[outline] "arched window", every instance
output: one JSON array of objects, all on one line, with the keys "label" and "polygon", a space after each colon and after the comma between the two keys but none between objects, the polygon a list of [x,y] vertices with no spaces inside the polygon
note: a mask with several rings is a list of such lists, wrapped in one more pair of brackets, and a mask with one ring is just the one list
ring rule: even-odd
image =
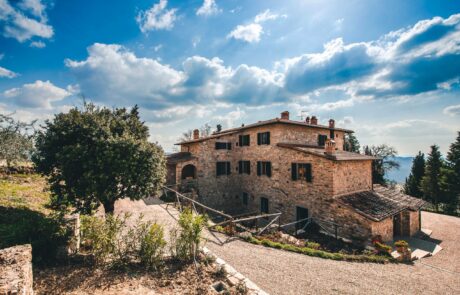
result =
[{"label": "arched window", "polygon": [[182,168],[181,179],[195,179],[196,177],[196,167],[190,163]]}]

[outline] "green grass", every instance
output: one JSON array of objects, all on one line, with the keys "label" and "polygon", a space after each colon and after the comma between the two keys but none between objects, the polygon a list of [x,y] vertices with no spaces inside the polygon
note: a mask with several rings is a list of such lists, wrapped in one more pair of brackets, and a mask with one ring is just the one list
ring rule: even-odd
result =
[{"label": "green grass", "polygon": [[47,184],[45,179],[39,175],[35,174],[26,175],[24,174],[15,174],[11,175],[0,175],[0,206],[11,208],[26,208],[44,213],[48,213],[48,211],[45,207],[49,200],[49,192],[47,188]]},{"label": "green grass", "polygon": [[318,257],[328,259],[345,261],[358,262],[386,263],[391,262],[396,262],[393,258],[388,256],[372,255],[361,254],[359,255],[355,255],[339,253],[334,253],[316,249],[307,247],[300,247],[288,244],[281,243],[272,241],[267,239],[258,239],[254,237],[251,237],[246,240],[253,244],[262,245],[268,247],[279,249],[315,257]]}]

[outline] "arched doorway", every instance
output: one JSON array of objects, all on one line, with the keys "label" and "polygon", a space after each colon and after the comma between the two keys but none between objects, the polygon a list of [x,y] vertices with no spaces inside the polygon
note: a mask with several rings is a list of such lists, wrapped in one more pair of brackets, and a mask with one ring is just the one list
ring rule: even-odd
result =
[{"label": "arched doorway", "polygon": [[195,179],[196,177],[196,168],[194,165],[190,164],[186,165],[182,168],[181,176],[181,179]]}]

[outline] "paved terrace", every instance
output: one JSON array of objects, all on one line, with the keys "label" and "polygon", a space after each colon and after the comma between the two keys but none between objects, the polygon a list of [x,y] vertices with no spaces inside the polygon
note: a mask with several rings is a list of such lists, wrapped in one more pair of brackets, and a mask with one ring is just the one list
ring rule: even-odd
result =
[{"label": "paved terrace", "polygon": [[[384,265],[368,263],[354,263],[322,259],[251,244],[233,238],[228,240],[224,235],[207,233],[207,247],[263,289],[271,294],[418,294],[459,294],[460,286],[460,218],[422,212],[422,227],[434,230],[431,238],[441,241],[442,251],[435,256],[422,259],[413,265],[397,264],[390,264]],[[131,212],[135,214],[143,213],[146,219],[155,220],[169,228],[174,226],[178,213],[171,205],[166,209],[166,204],[145,205],[142,201],[134,202],[123,200],[116,203],[116,212]]]}]

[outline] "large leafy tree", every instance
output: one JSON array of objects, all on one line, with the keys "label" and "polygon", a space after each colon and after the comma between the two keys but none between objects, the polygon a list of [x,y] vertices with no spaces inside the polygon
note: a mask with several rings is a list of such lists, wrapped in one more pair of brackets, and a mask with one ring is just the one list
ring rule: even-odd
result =
[{"label": "large leafy tree", "polygon": [[434,204],[437,212],[438,210],[440,201],[441,193],[441,188],[440,184],[441,176],[441,170],[444,164],[441,154],[437,145],[432,145],[426,161],[425,172],[421,182],[421,188],[423,192],[423,198],[428,201]]},{"label": "large leafy tree", "polygon": [[372,162],[372,173],[373,183],[385,184],[389,181],[385,177],[386,174],[393,169],[399,169],[400,165],[395,159],[397,152],[395,148],[384,144],[376,146],[365,146],[363,150],[364,150],[364,154],[376,157],[378,158]]},{"label": "large leafy tree", "polygon": [[344,146],[344,150],[352,152],[359,153],[360,151],[360,145],[358,140],[354,134],[352,133],[347,133],[346,135],[345,133]]},{"label": "large leafy tree", "polygon": [[11,115],[0,114],[0,161],[6,162],[8,168],[16,164],[21,161],[26,161],[30,160],[31,153],[33,149],[33,129],[35,122],[27,123],[15,120]]},{"label": "large leafy tree", "polygon": [[148,142],[148,129],[140,119],[137,105],[129,111],[124,108],[111,110],[106,108],[100,108],[86,102],[83,109],[73,108],[69,112],[56,115],[52,121],[46,121],[43,130],[38,133],[36,144],[36,152],[33,158],[38,171],[48,176],[52,194],[52,205],[58,209],[65,209],[71,206],[75,211],[89,213],[102,203],[107,214],[113,212],[115,200],[122,198],[129,198],[135,200],[152,195],[161,187],[164,182],[166,172],[164,151],[156,144]]},{"label": "large leafy tree", "polygon": [[442,174],[441,189],[443,190],[445,197],[443,201],[446,203],[446,210],[452,213],[456,213],[458,207],[460,196],[460,133],[459,131],[455,142],[451,144],[446,158],[447,162],[444,169],[442,169]]},{"label": "large leafy tree", "polygon": [[419,151],[413,160],[412,165],[411,172],[406,180],[404,187],[404,190],[406,194],[419,198],[422,198],[423,194],[420,187],[422,178],[423,178],[425,171],[425,159],[424,154]]}]

